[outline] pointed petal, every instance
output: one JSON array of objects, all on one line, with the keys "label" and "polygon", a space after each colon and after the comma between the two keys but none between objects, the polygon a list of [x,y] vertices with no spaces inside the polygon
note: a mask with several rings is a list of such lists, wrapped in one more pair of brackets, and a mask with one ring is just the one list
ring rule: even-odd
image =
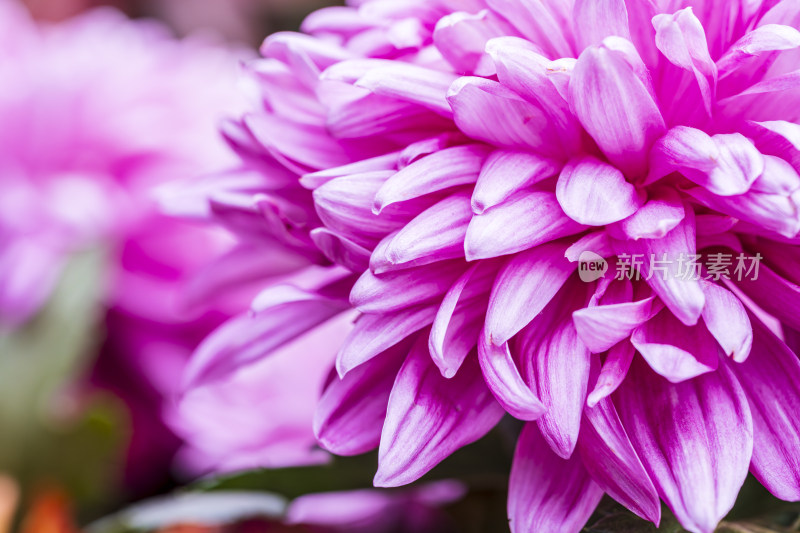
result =
[{"label": "pointed petal", "polygon": [[652,89],[646,75],[646,69],[632,44],[627,40],[617,37],[607,37],[601,45],[587,48],[579,57],[570,82],[571,103],[580,121],[614,166],[630,177],[642,175],[647,167],[647,154],[652,144],[665,132],[665,124],[654,98]]},{"label": "pointed petal", "polygon": [[488,341],[485,332],[482,332],[478,345],[478,359],[486,382],[500,405],[511,415],[521,420],[535,420],[541,416],[546,409],[529,385],[525,383],[510,352],[508,342],[499,347]]},{"label": "pointed petal", "polygon": [[334,376],[319,400],[313,422],[314,433],[320,444],[327,450],[338,455],[349,456],[368,452],[378,446],[386,412],[386,407],[394,380],[410,347],[410,343],[406,342],[395,346],[353,370],[342,378]]},{"label": "pointed petal", "polygon": [[634,356],[635,352],[635,347],[627,340],[616,345],[609,350],[600,372],[594,388],[588,396],[587,403],[588,407],[593,407],[599,402],[613,393],[618,388],[625,378]]},{"label": "pointed petal", "polygon": [[344,377],[350,372],[403,340],[407,337],[432,323],[437,310],[435,305],[410,308],[402,311],[386,314],[367,314],[360,316],[350,334],[343,342],[336,359],[336,369],[339,376]]},{"label": "pointed petal", "polygon": [[574,324],[581,339],[588,348],[594,353],[604,352],[621,341],[628,338],[635,329],[649,320],[661,310],[664,306],[651,295],[650,297],[639,301],[587,307],[574,312],[573,317]]},{"label": "pointed petal", "polygon": [[707,300],[702,314],[704,323],[727,355],[737,362],[742,362],[748,357],[753,343],[753,337],[752,328],[744,305],[733,293],[721,286],[710,282],[703,282],[703,289]]},{"label": "pointed petal", "polygon": [[633,241],[613,241],[617,254],[628,254],[632,257],[638,255],[642,260],[641,272],[643,277],[674,315],[686,325],[696,324],[702,312],[705,302],[705,298],[700,282],[679,272],[688,259],[696,255],[696,231],[694,215],[692,210],[687,209],[685,218],[661,239],[641,239]]},{"label": "pointed petal", "polygon": [[[497,82],[483,78],[461,77],[451,87],[448,96],[448,100],[453,109],[455,122],[459,129],[472,138],[486,142],[502,148],[533,150],[546,156],[560,154],[562,150],[545,113],[540,109],[517,95]],[[496,121],[499,116],[505,117],[502,122]]]},{"label": "pointed petal", "polygon": [[544,243],[581,232],[586,228],[563,213],[554,193],[522,190],[501,204],[481,214],[472,217],[467,230],[464,243],[467,261],[496,257],[526,250]]},{"label": "pointed petal", "polygon": [[590,156],[569,162],[562,171],[557,182],[556,195],[561,206],[571,218],[582,224],[601,226],[622,220],[635,213],[642,204],[641,200],[634,186],[627,182],[622,173],[614,167]]},{"label": "pointed petal", "polygon": [[676,171],[713,193],[723,196],[730,196],[743,194],[749,190],[755,181],[765,170],[764,158],[750,140],[739,133],[709,136],[698,129],[679,126],[672,129],[656,143],[651,154],[652,165],[649,180],[656,179]]},{"label": "pointed petal", "polygon": [[479,439],[495,426],[503,415],[503,410],[494,399],[484,383],[475,358],[469,358],[454,378],[445,380],[433,363],[428,352],[427,335],[422,335],[412,349],[398,374],[388,402],[386,421],[382,432],[379,450],[379,465],[374,481],[375,486],[382,487],[400,486],[415,481],[456,450]]},{"label": "pointed petal", "polygon": [[442,149],[413,162],[389,178],[381,187],[375,196],[374,212],[380,213],[385,206],[456,186],[474,184],[490,149],[483,145],[466,145]]},{"label": "pointed petal", "polygon": [[732,373],[725,368],[679,384],[671,384],[651,371],[640,361],[635,361],[626,380],[618,390],[615,404],[628,435],[659,493],[685,528],[694,533],[711,533],[731,508],[745,479],[753,450],[753,422],[744,392]]},{"label": "pointed petal", "polygon": [[560,164],[551,159],[545,158],[532,153],[503,150],[495,150],[488,158],[482,168],[473,192],[472,201],[473,213],[479,214],[503,202],[522,188],[529,187],[540,181],[556,174],[560,168]]},{"label": "pointed petal", "polygon": [[566,533],[579,533],[603,496],[603,492],[586,471],[579,456],[564,460],[554,454],[544,440],[535,424],[529,422],[523,429],[517,444],[509,482],[508,516],[512,533],[543,532],[556,531]]},{"label": "pointed petal", "polygon": [[616,409],[610,400],[606,399],[599,402],[596,406],[585,409],[581,433],[578,448],[585,467],[594,480],[605,492],[639,516],[658,525],[661,514],[661,504],[656,488],[645,469],[622,424]]},{"label": "pointed petal", "polygon": [[581,416],[586,399],[590,368],[590,352],[580,340],[572,322],[567,318],[557,324],[553,324],[548,328],[551,332],[542,338],[535,351],[523,356],[533,358],[538,395],[547,410],[537,421],[543,436],[556,454],[563,458],[569,458],[574,451],[580,429]]},{"label": "pointed petal", "polygon": [[651,20],[656,30],[656,45],[663,55],[674,65],[693,74],[701,95],[706,112],[710,114],[716,90],[716,82],[717,70],[709,52],[705,31],[702,24],[690,7],[677,11],[672,14],[658,14]]},{"label": "pointed petal", "polygon": [[719,348],[715,340],[703,323],[692,326],[686,326],[677,320],[669,310],[663,310],[651,320],[634,330],[630,340],[643,357],[654,370],[674,384],[714,370],[718,367]]},{"label": "pointed petal", "polygon": [[312,239],[316,245],[325,256],[334,263],[345,267],[354,272],[363,272],[369,268],[369,260],[370,256],[369,251],[348,239],[337,234],[323,227],[312,230],[310,234]]},{"label": "pointed petal", "polygon": [[263,307],[256,312],[247,312],[231,319],[203,341],[196,351],[185,372],[185,385],[194,387],[219,380],[241,368],[268,356],[271,352],[347,309],[346,299],[324,297],[315,291],[309,291],[287,285],[277,285],[259,294],[262,303],[269,299],[271,305]]},{"label": "pointed petal", "polygon": [[353,286],[350,296],[350,303],[359,310],[366,313],[380,313],[398,311],[422,303],[434,300],[445,294],[452,284],[466,269],[466,264],[458,261],[442,262],[435,268],[413,268],[376,275],[367,269]]},{"label": "pointed petal", "polygon": [[496,265],[485,262],[479,262],[472,265],[449,289],[440,305],[432,327],[429,345],[431,356],[443,375],[448,378],[453,377],[467,355],[475,349],[484,320],[489,294],[497,272]]},{"label": "pointed petal", "polygon": [[504,344],[541,312],[577,267],[563,256],[567,245],[559,242],[546,244],[517,254],[508,260],[501,269],[493,287],[487,312],[486,326],[490,341],[497,346]]},{"label": "pointed petal", "polygon": [[422,212],[398,231],[382,250],[384,262],[397,266],[412,263],[422,265],[464,256],[464,241],[468,226],[473,216],[470,203],[470,195],[467,191],[450,195]]},{"label": "pointed petal", "polygon": [[797,452],[800,447],[800,421],[796,415],[800,410],[800,362],[795,354],[757,319],[753,317],[754,346],[750,357],[743,363],[734,363],[727,365],[735,373],[747,394],[753,417],[755,442],[751,466],[751,470],[761,483],[776,497],[789,501],[800,501],[800,456]]}]

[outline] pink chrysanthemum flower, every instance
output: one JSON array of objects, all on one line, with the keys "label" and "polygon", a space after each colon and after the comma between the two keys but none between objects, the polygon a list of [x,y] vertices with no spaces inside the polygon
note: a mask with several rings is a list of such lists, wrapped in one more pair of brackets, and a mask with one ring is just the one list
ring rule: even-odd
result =
[{"label": "pink chrysanthemum flower", "polygon": [[[799,301],[800,168],[797,63],[800,54],[800,7],[795,0],[748,1],[500,0],[395,2],[376,0],[316,12],[304,22],[307,35],[277,35],[266,40],[257,72],[267,104],[243,119],[248,142],[280,165],[280,176],[303,175],[299,183],[314,191],[316,220],[296,186],[269,196],[271,229],[300,230],[332,261],[360,276],[348,298],[361,315],[336,356],[337,373],[320,400],[314,427],[321,445],[336,454],[358,454],[379,446],[378,486],[412,483],[455,450],[483,436],[507,413],[527,423],[519,439],[510,481],[509,514],[513,531],[579,531],[605,492],[643,518],[658,523],[662,499],[690,532],[711,532],[730,509],[749,470],[780,499],[800,500],[800,363],[792,348]],[[234,334],[215,336],[196,360],[189,382],[219,378],[339,312],[350,278],[333,267],[329,279],[303,291],[277,286],[266,292],[250,322]],[[255,213],[263,191],[232,185]],[[263,227],[263,217],[239,227],[245,235]]]},{"label": "pink chrysanthemum flower", "polygon": [[218,121],[227,114],[240,110],[242,99],[236,89],[237,58],[245,55],[196,38],[178,41],[162,25],[147,21],[132,21],[113,10],[95,10],[61,23],[37,25],[16,0],[0,0],[0,174],[0,326],[15,326],[33,316],[47,298],[70,253],[88,248],[118,244],[156,209],[153,188],[164,182],[224,168],[235,162],[232,152],[218,139]]}]

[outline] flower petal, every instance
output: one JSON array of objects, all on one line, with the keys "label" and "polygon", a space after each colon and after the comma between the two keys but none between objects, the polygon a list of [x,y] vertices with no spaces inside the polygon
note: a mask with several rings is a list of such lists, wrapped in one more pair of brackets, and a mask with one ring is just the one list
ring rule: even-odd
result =
[{"label": "flower petal", "polygon": [[727,355],[737,362],[741,362],[748,358],[753,342],[752,328],[744,305],[733,293],[721,286],[710,282],[703,282],[703,288],[706,298],[706,304],[702,314],[704,323]]},{"label": "flower petal", "polygon": [[545,158],[532,153],[503,150],[495,150],[488,158],[482,168],[473,192],[472,201],[473,212],[480,215],[485,211],[501,203],[521,189],[531,186],[540,181],[556,174],[560,168],[560,164],[551,159]]},{"label": "flower petal", "polygon": [[744,392],[732,373],[723,366],[719,370],[679,384],[671,384],[655,374],[641,361],[635,361],[629,372],[629,376],[618,390],[615,404],[628,435],[663,500],[667,503],[683,526],[694,533],[711,533],[731,508],[745,479],[753,450],[753,422]]},{"label": "flower petal", "polygon": [[672,129],[654,145],[651,155],[651,171],[648,179],[651,181],[676,171],[715,194],[723,196],[732,196],[746,193],[765,169],[765,159],[749,139],[738,133],[709,136],[700,130],[683,126],[679,126]]},{"label": "flower petal", "polygon": [[508,342],[499,347],[488,341],[485,331],[481,333],[478,345],[478,359],[486,382],[500,405],[511,415],[521,420],[536,420],[545,412],[545,407],[528,384],[524,381],[511,354]]},{"label": "flower petal", "polygon": [[490,148],[483,145],[465,145],[442,149],[413,162],[389,178],[376,193],[373,212],[380,213],[387,205],[411,199],[455,186],[474,184],[477,179]]},{"label": "flower petal", "polygon": [[647,154],[652,144],[665,132],[665,125],[646,75],[646,69],[631,42],[619,37],[607,37],[601,45],[587,48],[582,52],[574,69],[570,83],[571,104],[578,118],[612,163],[626,175],[632,177],[643,175],[647,167]]},{"label": "flower petal", "polygon": [[634,356],[635,352],[635,348],[630,342],[626,340],[609,349],[605,360],[599,374],[594,388],[587,397],[587,406],[593,407],[604,398],[608,397],[618,388],[625,378]]},{"label": "flower petal", "polygon": [[578,449],[586,469],[601,489],[639,516],[658,525],[661,514],[661,504],[656,488],[645,469],[622,424],[616,409],[610,400],[606,399],[599,402],[596,406],[585,409]]},{"label": "flower petal", "polygon": [[386,412],[386,406],[395,377],[411,345],[406,341],[391,348],[351,371],[341,379],[335,375],[327,386],[318,403],[313,423],[315,436],[323,448],[338,455],[349,456],[368,452],[378,446]]},{"label": "flower petal", "polygon": [[[459,129],[472,138],[486,142],[502,148],[533,150],[545,156],[559,155],[562,149],[547,116],[541,109],[526,101],[497,82],[483,78],[461,77],[451,87],[448,96],[448,100],[453,109],[455,122]],[[505,117],[499,123],[497,117]]]},{"label": "flower petal", "polygon": [[800,456],[797,452],[800,447],[800,422],[796,414],[800,411],[800,362],[795,354],[757,319],[753,317],[754,346],[750,357],[743,363],[733,363],[728,365],[738,378],[747,395],[753,417],[755,442],[751,470],[761,483],[773,494],[784,501],[800,501]]},{"label": "flower petal", "polygon": [[592,479],[585,469],[579,455],[565,460],[553,454],[534,423],[527,423],[523,429],[518,441],[510,476],[508,504],[509,525],[513,533],[548,532],[579,533],[603,496],[603,491]]},{"label": "flower petal", "polygon": [[654,370],[674,384],[717,369],[718,364],[719,348],[715,340],[703,323],[692,326],[686,326],[677,320],[669,310],[663,310],[651,320],[635,329],[630,340],[643,357]]},{"label": "flower petal", "polygon": [[499,422],[504,412],[491,395],[482,378],[475,358],[468,358],[458,373],[451,379],[443,378],[431,359],[428,350],[427,335],[421,335],[409,354],[398,374],[388,402],[386,421],[381,435],[378,470],[374,480],[375,486],[382,487],[400,486],[415,481],[456,450],[481,438]]},{"label": "flower petal", "polygon": [[560,173],[556,188],[556,195],[563,210],[573,219],[582,224],[601,226],[622,220],[635,213],[643,204],[634,186],[627,182],[623,174],[618,169],[590,156],[569,162]]},{"label": "flower petal", "polygon": [[350,372],[401,341],[410,335],[431,324],[436,314],[437,307],[433,305],[419,306],[388,314],[366,314],[360,316],[350,334],[342,343],[336,358],[336,369],[339,376],[344,377]]},{"label": "flower petal", "polygon": [[554,193],[522,190],[507,200],[480,215],[473,216],[467,230],[464,243],[467,261],[496,257],[526,250],[544,243],[581,232],[586,228],[563,213]]},{"label": "flower petal", "polygon": [[621,341],[628,338],[635,329],[649,320],[664,307],[653,295],[649,297],[635,302],[626,302],[582,308],[573,313],[573,321],[580,338],[593,353],[605,352]]},{"label": "flower petal", "polygon": [[486,323],[487,333],[491,342],[497,346],[504,344],[524,327],[543,310],[574,271],[577,266],[564,258],[565,243],[557,242],[543,245],[517,254],[509,259],[501,269],[493,287],[487,312]]}]

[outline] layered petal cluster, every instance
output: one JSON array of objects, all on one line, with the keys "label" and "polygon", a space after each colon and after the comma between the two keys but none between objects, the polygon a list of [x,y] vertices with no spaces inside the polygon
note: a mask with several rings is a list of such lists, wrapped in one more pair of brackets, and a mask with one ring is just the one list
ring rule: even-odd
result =
[{"label": "layered petal cluster", "polygon": [[[379,448],[378,487],[414,482],[455,450],[482,437],[506,414],[526,422],[518,443],[510,481],[508,513],[513,531],[579,531],[605,492],[643,518],[659,523],[662,500],[690,532],[710,533],[730,509],[749,470],[780,499],[800,500],[800,424],[792,413],[800,406],[800,365],[793,341],[799,307],[800,151],[800,7],[795,0],[670,0],[497,0],[402,2],[374,0],[316,12],[304,22],[304,33],[268,37],[253,69],[265,98],[263,108],[242,118],[238,139],[268,168],[255,170],[263,184],[255,190],[220,181],[218,195],[237,186],[251,208],[264,198],[285,208],[277,228],[295,230],[331,263],[328,279],[288,300],[292,285],[269,288],[246,332],[198,358],[196,375],[218,380],[270,354],[288,335],[301,335],[346,309],[341,291],[360,315],[335,355],[338,378],[330,379],[317,407],[313,430],[324,448],[346,456]],[[587,264],[602,266],[600,275],[586,279]],[[264,187],[278,175],[287,179],[286,187]],[[728,274],[720,274],[721,257],[733,257]],[[299,187],[313,190],[314,213],[307,202]],[[699,257],[689,275],[684,260]]]},{"label": "layered petal cluster", "polygon": [[218,124],[222,117],[240,110],[244,101],[236,88],[237,60],[248,55],[196,37],[178,42],[162,25],[147,21],[133,22],[114,10],[95,10],[58,24],[36,24],[16,0],[0,1],[0,149],[0,321],[4,327],[15,327],[30,318],[48,297],[66,259],[75,251],[118,244],[156,209],[152,191],[158,184],[230,166],[236,160],[227,146],[219,141]]}]

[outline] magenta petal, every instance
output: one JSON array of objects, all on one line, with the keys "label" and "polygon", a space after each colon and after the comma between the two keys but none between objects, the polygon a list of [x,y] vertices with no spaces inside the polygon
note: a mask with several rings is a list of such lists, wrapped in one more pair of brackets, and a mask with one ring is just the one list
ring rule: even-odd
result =
[{"label": "magenta petal", "polygon": [[383,258],[388,264],[397,266],[407,264],[421,265],[449,259],[464,257],[464,241],[468,226],[473,216],[470,201],[470,194],[466,192],[452,194],[422,212],[396,233],[382,250]]},{"label": "magenta petal", "polygon": [[372,212],[374,196],[386,180],[396,172],[389,170],[381,170],[341,177],[331,180],[314,190],[315,207],[321,220],[329,229],[363,247],[371,248],[385,236],[399,229],[412,218],[413,214],[388,209],[378,216]]},{"label": "magenta petal", "polygon": [[439,308],[431,330],[429,345],[432,358],[444,376],[448,378],[453,377],[467,355],[474,350],[483,325],[489,292],[497,273],[496,265],[485,262],[479,262],[474,264],[457,280],[453,284],[445,295]]},{"label": "magenta petal", "polygon": [[314,432],[320,444],[327,450],[338,455],[348,456],[364,453],[377,447],[386,413],[386,406],[395,376],[400,367],[409,348],[409,343],[401,343],[351,371],[342,378],[334,376],[319,400],[314,418]]},{"label": "magenta petal", "polygon": [[[706,112],[710,114],[712,109],[712,103],[715,96],[717,69],[710,55],[704,29],[702,24],[690,7],[677,11],[673,14],[659,14],[654,17],[652,23],[656,30],[656,44],[658,48],[667,59],[676,66],[693,74],[703,100]],[[681,104],[673,103],[674,107]]]},{"label": "magenta petal", "polygon": [[376,193],[373,211],[379,213],[385,206],[455,186],[474,184],[478,178],[483,163],[489,151],[488,147],[481,145],[466,145],[442,149],[413,162],[388,179]]},{"label": "magenta petal", "polygon": [[556,194],[560,205],[571,218],[582,224],[601,226],[622,220],[633,214],[643,204],[634,186],[629,183],[618,169],[593,157],[588,156],[570,162],[562,171],[557,183]]},{"label": "magenta petal", "polygon": [[743,194],[749,190],[755,181],[765,170],[765,159],[749,139],[740,134],[721,134],[710,136],[700,130],[683,126],[679,126],[672,129],[656,143],[651,154],[652,166],[649,179],[656,179],[675,171],[681,172],[684,176],[717,195],[728,196]]},{"label": "magenta petal", "polygon": [[752,328],[745,308],[741,301],[730,291],[719,285],[707,282],[702,285],[706,298],[706,305],[703,311],[703,320],[708,329],[728,356],[731,356],[734,361],[741,362],[748,358],[753,342]]},{"label": "magenta petal", "polygon": [[651,320],[636,329],[631,336],[631,341],[651,367],[663,377],[674,383],[680,382],[714,370],[718,367],[719,347],[703,322],[693,326],[686,326],[677,320],[669,310],[663,310]]},{"label": "magenta petal", "polygon": [[647,153],[653,142],[661,136],[665,130],[664,120],[655,101],[645,67],[631,42],[619,37],[607,37],[601,45],[587,48],[581,54],[575,67],[570,84],[571,103],[578,118],[612,163],[630,177],[642,175],[647,167]]},{"label": "magenta petal", "polygon": [[340,377],[344,377],[352,370],[368,361],[389,348],[397,344],[410,335],[429,325],[433,322],[437,309],[434,305],[415,307],[388,314],[368,314],[360,316],[356,323],[354,328],[342,344],[336,359],[336,369]]},{"label": "magenta petal", "polygon": [[437,49],[448,62],[459,74],[473,74],[483,76],[490,76],[494,74],[493,64],[486,55],[485,50],[486,42],[492,38],[513,32],[513,28],[504,20],[491,11],[487,10],[482,10],[475,14],[467,13],[465,9],[443,17],[437,22],[433,35],[433,42]]},{"label": "magenta petal", "polygon": [[465,263],[458,261],[441,262],[436,268],[412,268],[384,273],[377,275],[368,270],[363,273],[353,287],[350,296],[350,303],[360,311],[368,313],[380,313],[396,311],[436,299],[445,294],[452,284],[467,268]]},{"label": "magenta petal", "polygon": [[544,532],[579,533],[603,496],[603,491],[592,479],[584,467],[580,457],[576,455],[566,461],[554,454],[544,440],[535,424],[529,422],[523,429],[518,441],[510,476],[508,505],[509,525],[513,533]]},{"label": "magenta petal", "polygon": [[469,224],[464,241],[466,259],[470,261],[500,256],[522,251],[556,239],[582,232],[586,228],[563,213],[554,193],[522,190],[502,203],[486,211],[482,214],[473,216]]},{"label": "magenta petal", "polygon": [[653,296],[634,302],[627,302],[583,308],[573,312],[573,320],[579,336],[586,346],[594,353],[604,352],[621,341],[629,337],[632,331],[650,319],[664,307],[661,303]]},{"label": "magenta petal", "polygon": [[[499,83],[488,79],[468,77],[462,77],[453,84],[448,95],[448,100],[453,109],[455,122],[459,129],[472,138],[490,143],[503,148],[518,149],[532,149],[546,156],[560,154],[562,149],[547,117],[542,110],[522,98]],[[501,122],[496,117],[505,117]]]},{"label": "magenta petal", "polygon": [[[688,325],[696,324],[705,304],[705,298],[700,282],[681,275],[680,269],[683,263],[685,269],[687,260],[696,254],[696,229],[693,211],[687,209],[685,218],[661,239],[645,239],[622,241],[614,241],[615,250],[620,254],[640,254],[642,261],[642,274],[652,288],[664,303],[681,322]],[[651,270],[651,266],[660,268],[662,270]]]},{"label": "magenta petal", "polygon": [[388,487],[404,485],[416,480],[456,450],[479,439],[495,426],[504,412],[486,387],[475,359],[469,357],[456,376],[450,379],[443,378],[429,356],[427,338],[423,334],[412,349],[398,374],[388,402],[387,414],[381,437],[378,470],[374,480],[375,486]]},{"label": "magenta petal", "polygon": [[508,343],[498,347],[488,341],[484,332],[481,336],[478,346],[478,359],[486,382],[497,400],[509,414],[521,420],[535,420],[541,416],[546,409],[529,385],[524,381],[516,364],[511,355]]},{"label": "magenta petal", "polygon": [[504,344],[524,327],[543,310],[575,270],[576,265],[568,261],[564,256],[566,245],[560,242],[546,244],[520,253],[509,259],[501,269],[493,287],[487,312],[486,325],[489,340],[498,347]]},{"label": "magenta petal", "polygon": [[646,203],[631,216],[609,227],[610,233],[620,238],[636,240],[644,238],[649,239],[658,239],[663,237],[678,225],[685,217],[685,210],[679,194],[673,188],[660,188],[650,192],[650,197]]},{"label": "magenta petal", "polygon": [[576,0],[573,10],[575,32],[579,39],[580,49],[593,45],[599,45],[606,37],[616,36],[631,40],[626,6],[624,0]]},{"label": "magenta petal", "polygon": [[488,42],[486,48],[496,65],[498,78],[501,83],[532,103],[536,104],[546,113],[566,153],[573,153],[581,150],[582,142],[585,136],[579,123],[571,111],[565,96],[571,69],[574,59],[566,58],[559,61],[551,61],[541,55],[533,43],[514,37],[499,37]]},{"label": "magenta petal", "polygon": [[540,181],[556,174],[561,165],[555,161],[531,153],[503,150],[496,150],[489,156],[482,168],[473,192],[472,201],[473,213],[479,214],[501,203],[522,188],[531,186]]},{"label": "magenta petal", "polygon": [[452,74],[392,60],[387,66],[370,69],[355,82],[356,86],[365,88],[376,94],[423,106],[444,116],[449,116],[453,113],[446,99],[448,88],[457,77]]},{"label": "magenta petal", "polygon": [[755,340],[752,353],[746,362],[728,364],[729,368],[736,374],[747,395],[753,416],[755,444],[751,466],[751,471],[770,492],[779,498],[789,501],[800,501],[800,456],[797,452],[800,447],[800,421],[796,415],[800,410],[800,362],[795,354],[757,319],[753,317],[753,331]]},{"label": "magenta petal", "polygon": [[194,387],[217,380],[234,372],[238,369],[268,356],[274,350],[347,309],[346,300],[324,297],[314,291],[308,291],[286,285],[277,285],[259,295],[261,302],[269,300],[271,305],[257,311],[244,313],[228,321],[205,340],[197,349],[185,373],[185,383]]},{"label": "magenta petal", "polygon": [[609,350],[599,374],[594,388],[587,397],[587,405],[592,408],[599,402],[613,393],[621,384],[626,376],[636,351],[634,347],[630,342],[626,340],[616,345]]},{"label": "magenta petal", "polygon": [[771,314],[790,327],[800,330],[800,286],[785,279],[762,262],[760,263],[757,279],[753,275],[744,277],[741,281],[733,279],[736,286],[748,297],[766,312]]},{"label": "magenta petal", "polygon": [[552,58],[569,57],[573,56],[576,43],[570,31],[571,27],[570,22],[572,15],[570,3],[559,0],[487,0],[488,6],[513,24],[526,39],[542,47],[545,54]]},{"label": "magenta petal", "polygon": [[622,424],[616,409],[611,401],[607,399],[599,402],[596,406],[585,409],[578,449],[585,467],[595,481],[605,492],[639,516],[656,524],[660,522],[661,506],[657,490],[645,469]]},{"label": "magenta petal", "polygon": [[634,361],[627,378],[617,392],[615,404],[628,435],[659,493],[685,528],[695,533],[711,533],[731,508],[745,479],[753,450],[753,422],[744,392],[732,373],[723,366],[719,370],[679,384],[671,384],[651,371],[641,361]]},{"label": "magenta petal", "polygon": [[762,153],[783,158],[793,166],[796,170],[800,171],[800,125],[788,121],[752,122],[747,123],[745,132],[755,143],[757,147]]},{"label": "magenta petal", "polygon": [[314,230],[309,234],[316,245],[328,259],[335,263],[343,266],[354,272],[361,272],[368,269],[370,255],[368,250],[346,238],[339,235],[323,227]]},{"label": "magenta petal", "polygon": [[590,368],[590,352],[580,340],[574,327],[568,316],[549,324],[534,322],[528,329],[524,330],[521,351],[523,357],[530,358],[534,372],[539,397],[547,410],[537,421],[543,436],[555,453],[563,458],[569,458],[574,451],[580,429],[581,416],[586,400]]}]

